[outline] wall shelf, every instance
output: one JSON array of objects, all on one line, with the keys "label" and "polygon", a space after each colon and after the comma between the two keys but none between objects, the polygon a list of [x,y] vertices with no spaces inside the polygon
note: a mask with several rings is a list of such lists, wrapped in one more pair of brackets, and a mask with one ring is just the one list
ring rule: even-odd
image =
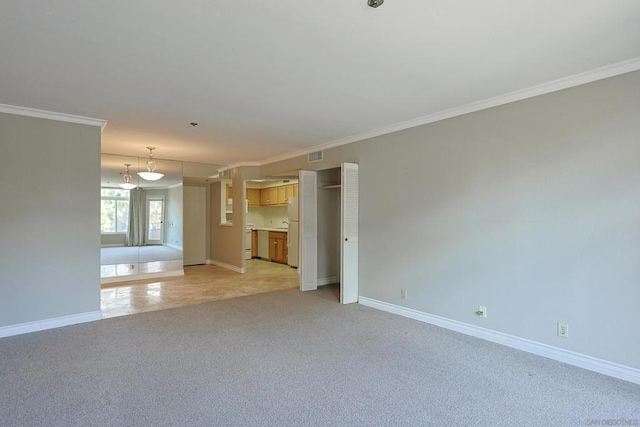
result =
[{"label": "wall shelf", "polygon": [[332,189],[341,188],[341,184],[332,184],[334,185],[329,185],[321,187],[323,189]]}]

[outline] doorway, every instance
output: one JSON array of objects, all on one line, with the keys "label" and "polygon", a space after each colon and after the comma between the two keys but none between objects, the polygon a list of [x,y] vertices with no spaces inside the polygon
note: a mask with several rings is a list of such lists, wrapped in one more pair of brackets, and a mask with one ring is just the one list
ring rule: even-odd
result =
[{"label": "doorway", "polygon": [[164,196],[149,196],[147,199],[147,237],[146,241],[148,245],[159,245],[163,244],[164,204]]}]

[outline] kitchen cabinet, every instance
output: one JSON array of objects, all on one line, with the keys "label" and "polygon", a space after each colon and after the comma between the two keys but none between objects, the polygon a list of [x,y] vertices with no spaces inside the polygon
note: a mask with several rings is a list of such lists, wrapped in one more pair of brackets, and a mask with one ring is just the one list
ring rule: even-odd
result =
[{"label": "kitchen cabinet", "polygon": [[270,187],[261,189],[261,206],[274,206],[278,204],[278,187]]},{"label": "kitchen cabinet", "polygon": [[269,257],[272,261],[287,264],[287,250],[286,246],[287,238],[287,233],[283,232],[269,232]]},{"label": "kitchen cabinet", "polygon": [[261,189],[253,188],[248,188],[246,197],[248,201],[248,206],[251,207],[260,207],[261,205]]},{"label": "kitchen cabinet", "polygon": [[252,238],[251,253],[251,257],[253,258],[258,257],[258,231],[256,230],[252,230]]},{"label": "kitchen cabinet", "polygon": [[297,189],[298,185],[296,184],[293,184],[285,186],[285,204],[288,204],[290,196],[291,197],[297,197],[298,193]]},{"label": "kitchen cabinet", "polygon": [[289,184],[280,186],[257,189],[247,189],[247,197],[250,207],[271,206],[287,206],[290,197],[298,197],[298,184]]},{"label": "kitchen cabinet", "polygon": [[226,196],[227,200],[233,198],[233,188],[229,186],[227,186],[226,189]]},{"label": "kitchen cabinet", "polygon": [[280,186],[275,188],[277,188],[277,204],[280,205],[285,205],[287,204],[286,191],[286,187],[288,186]]}]

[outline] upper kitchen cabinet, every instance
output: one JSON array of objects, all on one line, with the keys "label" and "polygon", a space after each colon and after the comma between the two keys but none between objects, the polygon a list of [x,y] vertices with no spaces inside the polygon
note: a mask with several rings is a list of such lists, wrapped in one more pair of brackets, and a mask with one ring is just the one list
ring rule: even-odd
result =
[{"label": "upper kitchen cabinet", "polygon": [[277,204],[279,205],[283,205],[287,204],[287,199],[286,192],[287,194],[286,187],[288,186],[280,186],[275,188],[277,188]]},{"label": "upper kitchen cabinet", "polygon": [[292,184],[290,185],[286,185],[285,188],[285,199],[283,203],[288,204],[290,196],[291,197],[297,197],[298,195],[298,184]]},{"label": "upper kitchen cabinet", "polygon": [[270,187],[261,189],[261,206],[274,206],[278,204],[278,187]]},{"label": "upper kitchen cabinet", "polygon": [[251,207],[260,207],[261,205],[261,190],[257,188],[247,188],[247,193],[246,197],[248,201],[248,206]]}]

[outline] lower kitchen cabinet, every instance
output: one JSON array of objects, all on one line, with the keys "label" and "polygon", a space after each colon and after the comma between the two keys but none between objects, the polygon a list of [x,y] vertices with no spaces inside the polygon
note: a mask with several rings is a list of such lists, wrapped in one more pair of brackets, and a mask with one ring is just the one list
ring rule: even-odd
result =
[{"label": "lower kitchen cabinet", "polygon": [[252,242],[251,249],[252,247],[251,254],[252,258],[258,257],[258,231],[256,230],[252,230]]},{"label": "lower kitchen cabinet", "polygon": [[272,261],[280,263],[287,263],[287,250],[286,246],[287,242],[287,233],[281,232],[269,232],[269,257]]}]

